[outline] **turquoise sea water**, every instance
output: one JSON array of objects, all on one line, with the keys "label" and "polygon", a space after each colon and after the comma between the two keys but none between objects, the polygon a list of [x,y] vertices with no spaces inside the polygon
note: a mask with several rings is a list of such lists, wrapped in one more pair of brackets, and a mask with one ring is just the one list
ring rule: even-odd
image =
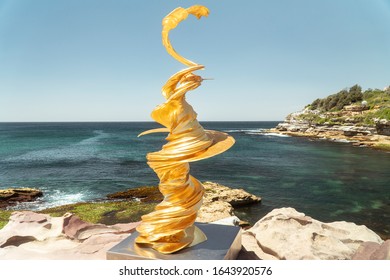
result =
[{"label": "turquoise sea water", "polygon": [[[264,130],[275,126],[277,122],[207,122],[202,125],[207,129],[226,131],[236,139],[236,144],[228,151],[218,156],[191,164],[191,174],[201,181],[212,181],[236,188],[242,188],[263,198],[262,204],[240,209],[236,211],[240,218],[254,222],[273,209],[281,207],[292,207],[321,221],[344,220],[366,225],[384,236],[390,237],[390,153],[355,147],[347,143],[337,143],[320,140],[311,140],[306,138],[284,137],[268,134]],[[11,187],[34,187],[43,190],[45,195],[38,202],[20,204],[15,208],[35,210],[58,205],[104,198],[106,194],[140,186],[158,184],[158,179],[152,170],[146,165],[146,153],[159,150],[165,142],[163,133],[136,138],[141,131],[157,127],[156,123],[0,123],[0,189]]]}]

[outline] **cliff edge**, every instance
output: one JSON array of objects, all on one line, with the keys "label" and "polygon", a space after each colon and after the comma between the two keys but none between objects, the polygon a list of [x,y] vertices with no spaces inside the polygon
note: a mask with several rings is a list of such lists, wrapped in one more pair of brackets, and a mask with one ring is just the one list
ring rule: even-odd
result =
[{"label": "cliff edge", "polygon": [[344,89],[337,93],[322,99],[317,99],[300,111],[288,115],[283,123],[278,124],[271,132],[284,134],[294,136],[301,136],[325,139],[342,142],[350,142],[357,146],[366,146],[384,150],[390,151],[390,87],[387,87],[382,90],[376,89],[367,89],[364,93],[359,85],[355,85],[348,89]]}]

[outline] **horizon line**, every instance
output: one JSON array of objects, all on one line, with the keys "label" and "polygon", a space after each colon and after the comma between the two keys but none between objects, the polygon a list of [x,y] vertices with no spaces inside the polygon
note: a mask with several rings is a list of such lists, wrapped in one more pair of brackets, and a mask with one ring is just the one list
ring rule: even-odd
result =
[{"label": "horizon line", "polygon": [[[144,123],[148,122],[152,123],[156,123],[158,122],[150,120],[147,121],[143,120],[135,121],[120,121],[102,120],[86,121],[82,120],[78,120],[76,121],[0,121],[0,124],[9,123],[123,123],[140,122]],[[284,120],[202,120],[198,122],[279,122]]]}]

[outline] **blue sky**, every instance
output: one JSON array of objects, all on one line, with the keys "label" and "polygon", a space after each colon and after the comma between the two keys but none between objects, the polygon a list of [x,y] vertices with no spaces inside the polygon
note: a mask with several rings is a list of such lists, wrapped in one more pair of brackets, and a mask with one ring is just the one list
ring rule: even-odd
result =
[{"label": "blue sky", "polygon": [[358,83],[364,88],[381,88],[390,85],[390,0],[266,0],[241,1],[231,0],[168,1],[154,0],[143,1],[127,0],[104,1],[98,0],[71,0],[63,1],[41,0],[0,0],[0,121],[151,121],[150,112],[164,101],[160,88],[171,75],[185,67],[167,54],[161,43],[161,19],[177,6],[188,7],[198,3],[210,8],[210,17],[199,20],[191,17],[170,33],[172,45],[183,56],[206,66],[206,70],[198,73],[215,80],[204,82],[200,88],[187,94],[188,100],[198,114],[200,121],[227,121],[231,120],[250,121],[282,120],[290,112],[298,111],[318,97],[323,97]]}]

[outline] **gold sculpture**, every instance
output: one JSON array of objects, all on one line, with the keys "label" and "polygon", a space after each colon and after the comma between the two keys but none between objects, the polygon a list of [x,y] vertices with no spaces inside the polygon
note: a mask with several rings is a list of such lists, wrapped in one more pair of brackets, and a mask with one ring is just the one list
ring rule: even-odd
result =
[{"label": "gold sculpture", "polygon": [[193,90],[200,86],[203,80],[200,76],[193,74],[194,71],[204,69],[204,67],[181,56],[172,47],[168,36],[170,31],[191,14],[199,19],[203,16],[208,16],[209,11],[205,6],[196,5],[186,9],[180,7],[175,9],[162,20],[162,41],[168,53],[177,60],[189,67],[171,76],[162,89],[162,93],[166,101],[154,109],[151,115],[153,119],[165,127],[144,132],[139,136],[157,132],[168,132],[167,142],[160,151],[147,154],[148,165],[153,169],[160,179],[159,189],[165,199],[156,207],[155,211],[142,217],[142,222],[137,228],[139,235],[135,241],[137,245],[151,247],[159,252],[166,254],[175,252],[183,248],[197,244],[207,239],[205,235],[194,225],[197,213],[202,203],[204,189],[201,183],[189,174],[189,162],[201,160],[223,152],[230,148],[235,142],[233,138],[225,133],[203,129],[196,118],[197,114],[184,98],[187,91]]}]

